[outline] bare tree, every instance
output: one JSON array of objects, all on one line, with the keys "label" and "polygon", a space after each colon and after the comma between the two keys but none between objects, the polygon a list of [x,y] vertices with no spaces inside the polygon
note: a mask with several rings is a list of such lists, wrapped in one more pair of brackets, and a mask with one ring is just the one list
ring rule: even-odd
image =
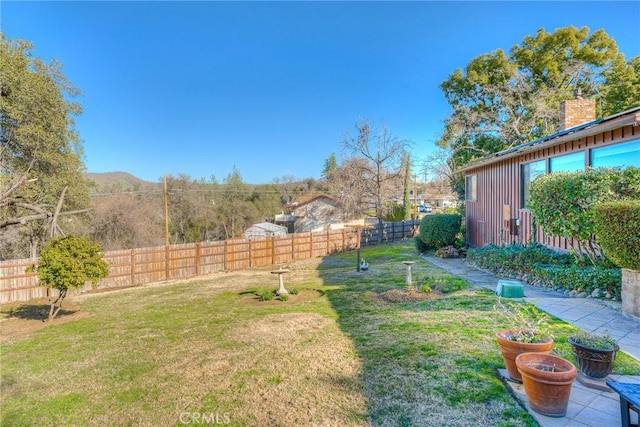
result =
[{"label": "bare tree", "polygon": [[160,196],[153,198],[147,195],[119,194],[115,194],[94,198],[94,203],[95,214],[90,229],[90,236],[92,240],[99,241],[104,250],[115,250],[160,245],[164,244],[163,211]]},{"label": "bare tree", "polygon": [[389,192],[397,187],[397,182],[402,183],[402,159],[411,142],[401,139],[389,131],[386,125],[372,126],[364,119],[355,124],[357,135],[346,134],[342,142],[344,151],[365,161],[353,163],[358,168],[359,172],[356,176],[357,179],[364,179],[370,183],[367,187],[369,197],[374,201],[377,220],[382,221]]},{"label": "bare tree", "polygon": [[337,166],[327,173],[327,185],[331,196],[337,200],[342,207],[344,217],[341,219],[346,220],[361,218],[369,208],[371,188],[371,183],[365,177],[363,173],[366,161],[361,158],[352,158],[344,161],[343,165]]},{"label": "bare tree", "polygon": [[460,200],[464,200],[464,176],[460,173],[456,173],[456,157],[452,155],[453,147],[440,148],[430,155],[423,159],[422,164],[422,173],[432,181],[440,183],[447,182],[447,191],[452,191],[457,194]]}]

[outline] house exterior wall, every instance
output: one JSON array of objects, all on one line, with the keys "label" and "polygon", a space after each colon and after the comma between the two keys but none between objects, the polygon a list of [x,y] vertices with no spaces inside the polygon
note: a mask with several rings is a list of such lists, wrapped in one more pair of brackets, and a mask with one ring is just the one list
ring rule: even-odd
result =
[{"label": "house exterior wall", "polygon": [[[470,168],[464,172],[467,177],[476,175],[476,201],[466,200],[466,215],[467,241],[470,246],[477,247],[492,244],[528,243],[532,241],[532,221],[530,211],[522,207],[521,182],[521,166],[530,162],[580,151],[587,151],[585,158],[589,159],[589,149],[629,141],[640,138],[640,128],[633,125],[626,125],[559,144],[553,145],[489,164]],[[547,236],[539,229],[535,240],[557,250],[568,250],[572,248],[571,242],[561,237]],[[513,218],[519,220],[519,226],[512,236],[509,220]]]},{"label": "house exterior wall", "polygon": [[297,219],[294,225],[294,232],[305,232],[316,228],[319,226],[325,226],[331,223],[339,222],[342,219],[343,213],[338,204],[329,198],[325,197],[319,197],[292,210]]}]

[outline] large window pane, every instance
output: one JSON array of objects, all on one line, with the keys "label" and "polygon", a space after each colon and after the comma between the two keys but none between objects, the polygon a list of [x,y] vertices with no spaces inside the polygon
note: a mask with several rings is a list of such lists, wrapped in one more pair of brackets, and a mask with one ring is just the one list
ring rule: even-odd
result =
[{"label": "large window pane", "polygon": [[595,168],[602,167],[627,167],[631,166],[640,167],[640,140],[636,140],[630,142],[593,149],[591,152],[591,166]]},{"label": "large window pane", "polygon": [[583,170],[585,167],[585,151],[574,153],[551,158],[550,161],[550,172],[570,172],[579,170]]},{"label": "large window pane", "polygon": [[546,159],[522,165],[521,194],[521,207],[526,207],[526,204],[529,198],[529,187],[531,182],[537,177],[546,173]]},{"label": "large window pane", "polygon": [[477,200],[477,182],[476,175],[471,175],[466,177],[465,182],[465,200],[469,201],[473,201]]}]

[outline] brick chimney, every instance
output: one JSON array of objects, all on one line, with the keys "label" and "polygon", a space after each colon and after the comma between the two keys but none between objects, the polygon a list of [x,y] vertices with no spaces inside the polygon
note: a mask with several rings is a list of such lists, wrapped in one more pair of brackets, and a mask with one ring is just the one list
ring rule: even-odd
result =
[{"label": "brick chimney", "polygon": [[561,103],[560,108],[560,131],[567,129],[596,120],[595,99],[585,99],[582,97],[580,88],[576,88],[574,91],[574,99],[568,100]]}]

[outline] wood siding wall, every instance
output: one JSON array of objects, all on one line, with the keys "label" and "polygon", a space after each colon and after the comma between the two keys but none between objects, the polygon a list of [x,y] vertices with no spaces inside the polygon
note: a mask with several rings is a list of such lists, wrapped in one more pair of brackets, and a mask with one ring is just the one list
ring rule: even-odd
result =
[{"label": "wood siding wall", "polygon": [[[284,236],[249,239],[232,239],[224,241],[174,245],[105,252],[104,258],[109,264],[109,275],[97,283],[97,289],[119,288],[164,281],[191,278],[222,271],[235,271],[288,263],[292,261],[325,256],[332,253],[354,249],[358,246],[358,236],[362,246],[395,241],[412,237],[418,233],[419,220],[384,224],[378,228],[362,230],[359,237],[356,229],[329,230],[321,232],[288,234]],[[0,303],[7,303],[47,297],[47,288],[38,285],[37,274],[25,272],[27,268],[35,263],[32,259],[0,261]],[[72,293],[81,293],[91,290],[91,284],[86,284],[81,290]]]},{"label": "wood siding wall", "polygon": [[[521,166],[527,163],[579,151],[585,151],[588,161],[591,148],[629,141],[640,136],[640,128],[630,125],[542,149],[491,164],[468,170],[466,176],[477,175],[477,201],[466,201],[466,216],[467,240],[470,246],[479,247],[489,244],[504,245],[514,243],[527,243],[532,241],[532,219],[529,210],[521,208]],[[539,229],[535,240],[557,250],[568,250],[572,248],[571,241],[557,236],[547,236]],[[511,235],[508,220],[512,218],[519,218],[520,224],[516,235]],[[510,218],[505,217],[505,205],[510,207]]]}]

